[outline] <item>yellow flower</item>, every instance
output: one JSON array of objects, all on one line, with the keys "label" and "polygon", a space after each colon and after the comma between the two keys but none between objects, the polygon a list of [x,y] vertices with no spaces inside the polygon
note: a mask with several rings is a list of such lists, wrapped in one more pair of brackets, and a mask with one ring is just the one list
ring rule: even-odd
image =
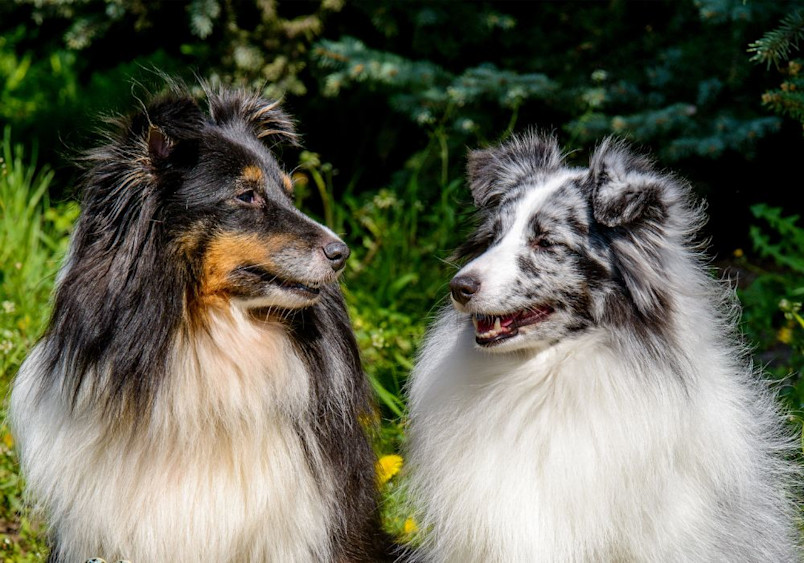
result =
[{"label": "yellow flower", "polygon": [[10,432],[6,432],[3,436],[3,441],[6,446],[10,449],[14,447],[14,441],[13,437]]},{"label": "yellow flower", "polygon": [[777,340],[785,344],[790,344],[792,340],[793,333],[792,329],[788,326],[784,326],[778,330],[777,335]]},{"label": "yellow flower", "polygon": [[410,535],[415,534],[418,530],[418,526],[413,518],[407,518],[404,523],[403,530],[406,535]]},{"label": "yellow flower", "polygon": [[398,455],[391,454],[382,456],[377,463],[377,476],[379,484],[382,485],[389,481],[392,477],[398,473],[403,464],[403,458]]},{"label": "yellow flower", "polygon": [[744,251],[740,248],[738,248],[733,251],[733,256],[736,258],[740,258],[744,256]]}]

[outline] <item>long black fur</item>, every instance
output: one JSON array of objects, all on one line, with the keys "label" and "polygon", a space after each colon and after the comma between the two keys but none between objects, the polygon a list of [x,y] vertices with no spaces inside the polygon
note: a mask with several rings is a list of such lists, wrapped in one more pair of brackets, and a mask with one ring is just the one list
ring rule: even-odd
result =
[{"label": "long black fur", "polygon": [[[278,143],[297,143],[292,121],[276,104],[248,92],[205,87],[208,112],[184,85],[169,84],[165,92],[153,98],[132,116],[112,120],[104,144],[86,154],[81,215],[75,229],[70,252],[58,281],[51,320],[41,343],[39,402],[57,388],[76,419],[88,405],[112,431],[137,433],[147,426],[155,398],[165,389],[172,346],[181,331],[204,330],[202,321],[193,317],[202,277],[202,256],[217,225],[237,228],[238,214],[220,209],[218,187],[257,154],[265,156]],[[325,470],[337,485],[337,514],[330,533],[334,561],[378,561],[389,557],[386,538],[380,530],[374,456],[361,421],[370,419],[374,406],[342,295],[336,283],[323,286],[321,299],[311,307],[283,314],[287,332],[310,375],[316,444],[306,444],[306,452],[323,451],[326,468],[309,457],[308,464],[313,471]],[[303,239],[307,233],[290,220],[295,211],[283,203],[265,220]],[[347,374],[347,394],[333,387],[337,372]],[[268,180],[281,185],[280,168],[271,164]],[[178,242],[189,232],[195,239],[191,250]],[[53,529],[54,554],[58,553],[59,529]]]}]

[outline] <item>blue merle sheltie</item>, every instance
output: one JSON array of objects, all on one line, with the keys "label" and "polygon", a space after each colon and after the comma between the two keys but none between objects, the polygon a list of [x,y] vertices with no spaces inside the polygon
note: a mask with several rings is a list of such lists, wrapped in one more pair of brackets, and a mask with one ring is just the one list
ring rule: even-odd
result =
[{"label": "blue merle sheltie", "polygon": [[607,140],[596,149],[588,168],[569,168],[554,138],[531,132],[497,146],[469,153],[469,183],[478,212],[476,229],[457,253],[463,265],[450,282],[452,307],[442,310],[427,337],[410,382],[410,465],[413,495],[421,510],[422,560],[441,562],[790,562],[798,560],[794,491],[798,473],[787,459],[791,442],[773,398],[750,365],[735,333],[736,305],[729,287],[713,279],[704,264],[697,232],[704,217],[687,184],[618,142]]},{"label": "blue merle sheltie", "polygon": [[81,212],[57,285],[49,327],[21,368],[12,390],[10,415],[30,496],[50,524],[51,561],[75,563],[94,557],[146,562],[262,562],[375,561],[384,558],[377,508],[374,455],[365,431],[374,409],[338,283],[350,250],[338,236],[293,207],[292,182],[271,151],[282,142],[296,143],[293,123],[276,103],[246,92],[205,87],[206,94],[195,97],[185,87],[170,85],[132,116],[114,121],[101,147],[87,153]]}]

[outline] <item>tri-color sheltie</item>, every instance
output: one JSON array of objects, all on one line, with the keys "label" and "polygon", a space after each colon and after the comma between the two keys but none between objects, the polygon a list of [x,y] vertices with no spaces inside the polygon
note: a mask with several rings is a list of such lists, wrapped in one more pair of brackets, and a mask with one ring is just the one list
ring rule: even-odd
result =
[{"label": "tri-color sheltie", "polygon": [[296,141],[292,122],[276,103],[246,92],[211,88],[199,99],[180,86],[170,86],[132,117],[115,121],[103,145],[87,154],[81,213],[57,285],[49,327],[20,370],[11,395],[11,417],[30,496],[47,518],[52,546],[50,561],[75,563],[93,557],[148,562],[251,562],[374,561],[384,558],[377,506],[374,456],[363,427],[373,408],[337,279],[350,252],[338,236],[294,208],[291,181],[271,152],[276,144]]},{"label": "tri-color sheltie", "polygon": [[421,507],[422,560],[441,562],[790,562],[798,560],[793,489],[798,474],[786,459],[791,442],[772,397],[751,366],[735,332],[736,307],[729,287],[709,277],[696,236],[704,215],[683,181],[657,170],[648,159],[611,140],[601,143],[587,168],[568,168],[554,138],[532,133],[469,155],[469,183],[478,210],[478,226],[457,253],[464,265],[450,283],[453,308],[443,310],[427,336],[410,383],[410,466],[413,496]]}]

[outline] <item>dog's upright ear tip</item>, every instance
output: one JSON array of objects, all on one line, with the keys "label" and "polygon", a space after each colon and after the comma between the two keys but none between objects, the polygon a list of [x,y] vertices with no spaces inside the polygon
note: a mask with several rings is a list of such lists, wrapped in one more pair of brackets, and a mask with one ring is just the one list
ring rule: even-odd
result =
[{"label": "dog's upright ear tip", "polygon": [[593,216],[596,222],[603,226],[611,228],[633,224],[639,220],[648,216],[654,219],[663,217],[666,213],[664,200],[670,180],[655,170],[653,161],[649,157],[633,152],[624,141],[609,137],[601,142],[591,157],[589,170],[585,183],[591,199]]},{"label": "dog's upright ear tip", "polygon": [[477,207],[483,207],[489,204],[492,199],[493,186],[497,172],[495,167],[496,159],[496,153],[494,149],[488,148],[484,149],[479,149],[469,150],[467,157],[467,177],[473,200]]},{"label": "dog's upright ear tip", "polygon": [[470,179],[487,165],[493,158],[493,150],[486,148],[484,149],[469,149],[467,155],[467,171],[470,177]]}]

